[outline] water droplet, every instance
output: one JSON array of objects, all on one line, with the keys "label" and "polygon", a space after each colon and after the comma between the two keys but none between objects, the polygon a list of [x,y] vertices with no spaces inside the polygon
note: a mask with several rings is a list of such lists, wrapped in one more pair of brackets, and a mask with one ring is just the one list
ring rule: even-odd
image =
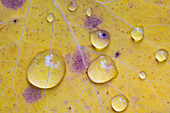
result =
[{"label": "water droplet", "polygon": [[116,77],[118,73],[118,71],[116,67],[115,63],[112,59],[112,58],[106,55],[102,55],[96,59],[89,65],[88,69],[87,73],[88,71],[88,75],[91,80],[96,83],[104,83]]},{"label": "water droplet", "polygon": [[140,79],[146,79],[147,75],[144,71],[141,71],[139,74]]},{"label": "water droplet", "polygon": [[55,86],[61,81],[65,74],[66,70],[65,62],[63,57],[61,56],[60,52],[56,50],[52,50],[50,54],[50,51],[49,50],[41,52],[34,57],[28,68],[27,73],[27,77],[29,82],[33,85],[39,88],[44,88],[46,89],[51,88]]},{"label": "water droplet", "polygon": [[110,35],[107,31],[103,30],[99,30],[101,29],[97,30],[96,30],[92,32],[90,38],[91,36],[91,42],[95,48],[99,49],[103,49],[109,45],[110,41]]},{"label": "water droplet", "polygon": [[159,49],[156,53],[156,55],[155,55],[157,60],[160,62],[162,62],[166,60],[168,58],[169,54],[167,50],[163,49]]},{"label": "water droplet", "polygon": [[86,11],[86,15],[90,17],[91,15],[92,17],[93,10],[92,12],[92,8],[88,8]]},{"label": "water droplet", "polygon": [[73,2],[74,3],[69,4],[68,9],[70,11],[75,11],[77,8],[77,4]]},{"label": "water droplet", "polygon": [[126,97],[122,94],[120,94],[116,95],[116,96],[112,98],[111,103],[112,108],[116,111],[119,112],[120,112],[126,109],[129,103],[129,102]]},{"label": "water droplet", "polygon": [[53,22],[54,18],[55,18],[53,14],[51,13],[47,15],[47,21],[49,22]]},{"label": "water droplet", "polygon": [[137,42],[143,39],[144,35],[144,30],[142,26],[136,26],[136,27],[132,29],[131,34],[131,35],[135,42]]}]

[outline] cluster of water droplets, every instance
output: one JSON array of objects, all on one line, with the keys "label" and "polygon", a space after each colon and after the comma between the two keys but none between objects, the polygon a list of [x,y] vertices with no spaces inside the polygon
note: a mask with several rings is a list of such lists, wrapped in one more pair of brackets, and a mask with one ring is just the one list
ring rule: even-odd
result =
[{"label": "cluster of water droplets", "polygon": [[[29,82],[33,85],[39,88],[43,88],[46,89],[51,88],[55,86],[60,83],[60,82],[64,76],[66,71],[66,67],[64,58],[58,50],[48,50],[37,54],[32,61],[29,66],[27,72],[27,77]],[[88,68],[87,73],[89,77],[89,78],[92,82],[100,84],[101,83],[105,83],[116,77],[118,75],[118,71],[116,65],[114,61],[110,56],[106,55],[101,55],[93,61],[91,63]],[[94,47],[95,48],[99,50],[104,49],[108,46],[109,46],[111,39],[111,37],[108,31],[102,29],[98,29],[93,31],[90,33],[90,38],[91,42]],[[117,112],[121,112],[127,108],[129,102],[125,95],[121,94],[117,95],[111,99],[111,105],[113,109]],[[144,28],[141,26],[135,26],[131,31],[131,36],[135,43],[137,43],[141,41],[144,37]],[[168,56],[168,51],[164,49],[160,49],[156,51],[155,56],[156,60],[160,62],[162,62],[166,60]],[[72,12],[76,11],[78,7],[76,3],[75,2],[71,2],[68,6],[68,10]],[[47,22],[51,23],[55,20],[54,14],[51,13],[47,15]],[[142,72],[139,72],[139,78],[142,79],[146,79],[147,75],[144,71],[140,71]],[[89,17],[93,15],[93,10],[92,8],[88,8],[85,13]]]}]

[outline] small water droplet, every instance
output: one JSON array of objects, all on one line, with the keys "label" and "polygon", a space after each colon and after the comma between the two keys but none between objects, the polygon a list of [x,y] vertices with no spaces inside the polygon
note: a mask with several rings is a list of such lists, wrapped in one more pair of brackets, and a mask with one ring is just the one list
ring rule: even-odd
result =
[{"label": "small water droplet", "polygon": [[107,31],[98,29],[98,30],[93,31],[90,36],[91,40],[91,42],[95,48],[99,49],[103,49],[109,45],[110,41],[110,35]]},{"label": "small water droplet", "polygon": [[90,15],[91,17],[93,12],[92,8],[88,8],[86,11],[86,15],[90,17]]},{"label": "small water droplet", "polygon": [[135,42],[137,42],[143,39],[144,35],[144,30],[142,26],[136,26],[136,27],[132,29],[131,33],[132,39],[134,39]]},{"label": "small water droplet", "polygon": [[33,85],[39,88],[43,88],[46,89],[51,88],[55,86],[61,81],[65,74],[66,70],[65,62],[63,57],[61,56],[60,52],[56,50],[52,50],[50,54],[50,52],[49,50],[38,53],[35,57],[34,57],[29,66],[27,72],[27,77],[29,82]]},{"label": "small water droplet", "polygon": [[68,10],[71,11],[75,11],[77,8],[78,7],[76,3],[74,2],[70,4],[69,3]]},{"label": "small water droplet", "polygon": [[111,103],[112,108],[117,112],[120,112],[126,109],[129,103],[129,102],[126,97],[122,94],[120,94],[116,95],[116,96],[112,98]]},{"label": "small water droplet", "polygon": [[140,79],[146,79],[147,75],[144,71],[141,71],[139,74]]},{"label": "small water droplet", "polygon": [[53,22],[54,18],[55,18],[53,14],[51,13],[47,15],[47,21],[49,22]]},{"label": "small water droplet", "polygon": [[158,61],[161,62],[165,61],[168,57],[169,55],[168,51],[164,49],[160,49],[156,52],[155,56]]},{"label": "small water droplet", "polygon": [[101,55],[101,56],[95,59],[89,66],[87,72],[89,77],[93,82],[98,83],[104,83],[116,77],[118,73],[118,71],[116,67],[115,63],[112,59],[112,58],[106,55]]}]

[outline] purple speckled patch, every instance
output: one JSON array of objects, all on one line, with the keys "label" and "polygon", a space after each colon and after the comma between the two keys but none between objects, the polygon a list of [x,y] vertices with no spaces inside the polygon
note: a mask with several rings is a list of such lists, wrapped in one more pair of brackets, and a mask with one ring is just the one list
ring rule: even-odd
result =
[{"label": "purple speckled patch", "polygon": [[102,23],[102,19],[97,17],[95,15],[90,17],[89,18],[88,16],[84,22],[84,26],[87,27],[91,27],[95,28],[96,27]]},{"label": "purple speckled patch", "polygon": [[41,90],[40,89],[29,86],[26,90],[25,88],[25,92],[22,94],[24,97],[26,102],[30,104],[37,102],[41,97]]},{"label": "purple speckled patch", "polygon": [[89,58],[88,54],[86,54],[82,52],[82,56],[79,51],[76,51],[72,56],[72,68],[74,72],[82,72],[85,68],[86,70],[86,66],[89,64],[88,59]]},{"label": "purple speckled patch", "polygon": [[7,8],[13,9],[16,10],[17,8],[21,8],[25,2],[27,0],[1,0],[1,3]]}]

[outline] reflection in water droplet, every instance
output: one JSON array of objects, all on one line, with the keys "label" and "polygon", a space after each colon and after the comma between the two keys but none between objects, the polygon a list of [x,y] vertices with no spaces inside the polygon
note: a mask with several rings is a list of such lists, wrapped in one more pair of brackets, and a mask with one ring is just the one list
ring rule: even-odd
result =
[{"label": "reflection in water droplet", "polygon": [[139,74],[140,79],[146,79],[147,75],[144,71],[141,71]]},{"label": "reflection in water droplet", "polygon": [[168,57],[169,54],[167,50],[163,49],[159,49],[156,53],[156,55],[155,56],[158,61],[161,62],[165,61]]},{"label": "reflection in water droplet", "polygon": [[137,42],[143,39],[144,35],[144,30],[142,26],[139,26],[135,27],[133,30],[132,28],[131,35],[135,42]]},{"label": "reflection in water droplet", "polygon": [[53,22],[54,18],[54,15],[51,13],[47,15],[47,21],[49,22]]},{"label": "reflection in water droplet", "polygon": [[88,75],[91,80],[96,83],[104,83],[116,77],[118,73],[118,71],[116,67],[115,63],[112,59],[111,57],[104,55],[103,55],[99,57],[92,62],[88,68]]},{"label": "reflection in water droplet", "polygon": [[95,48],[99,49],[103,49],[109,45],[110,41],[110,35],[107,31],[103,30],[96,30],[92,32],[90,36],[91,40],[91,42]]},{"label": "reflection in water droplet", "polygon": [[75,3],[71,3],[70,5],[69,3],[68,10],[71,11],[75,11],[77,8],[77,4]]},{"label": "reflection in water droplet", "polygon": [[122,94],[118,94],[120,95],[115,95],[117,96],[113,97],[111,101],[111,105],[114,110],[118,112],[120,112],[126,109],[129,103],[129,102],[126,97]]},{"label": "reflection in water droplet", "polygon": [[90,17],[91,15],[92,17],[93,10],[92,12],[92,8],[88,8],[86,11],[86,15]]},{"label": "reflection in water droplet", "polygon": [[60,52],[56,50],[52,50],[50,55],[50,51],[48,50],[49,51],[44,51],[36,55],[30,64],[27,71],[27,77],[29,82],[33,85],[39,88],[44,88],[46,89],[51,88],[55,86],[61,81],[65,74],[66,70],[65,62],[63,57],[61,56]]}]

